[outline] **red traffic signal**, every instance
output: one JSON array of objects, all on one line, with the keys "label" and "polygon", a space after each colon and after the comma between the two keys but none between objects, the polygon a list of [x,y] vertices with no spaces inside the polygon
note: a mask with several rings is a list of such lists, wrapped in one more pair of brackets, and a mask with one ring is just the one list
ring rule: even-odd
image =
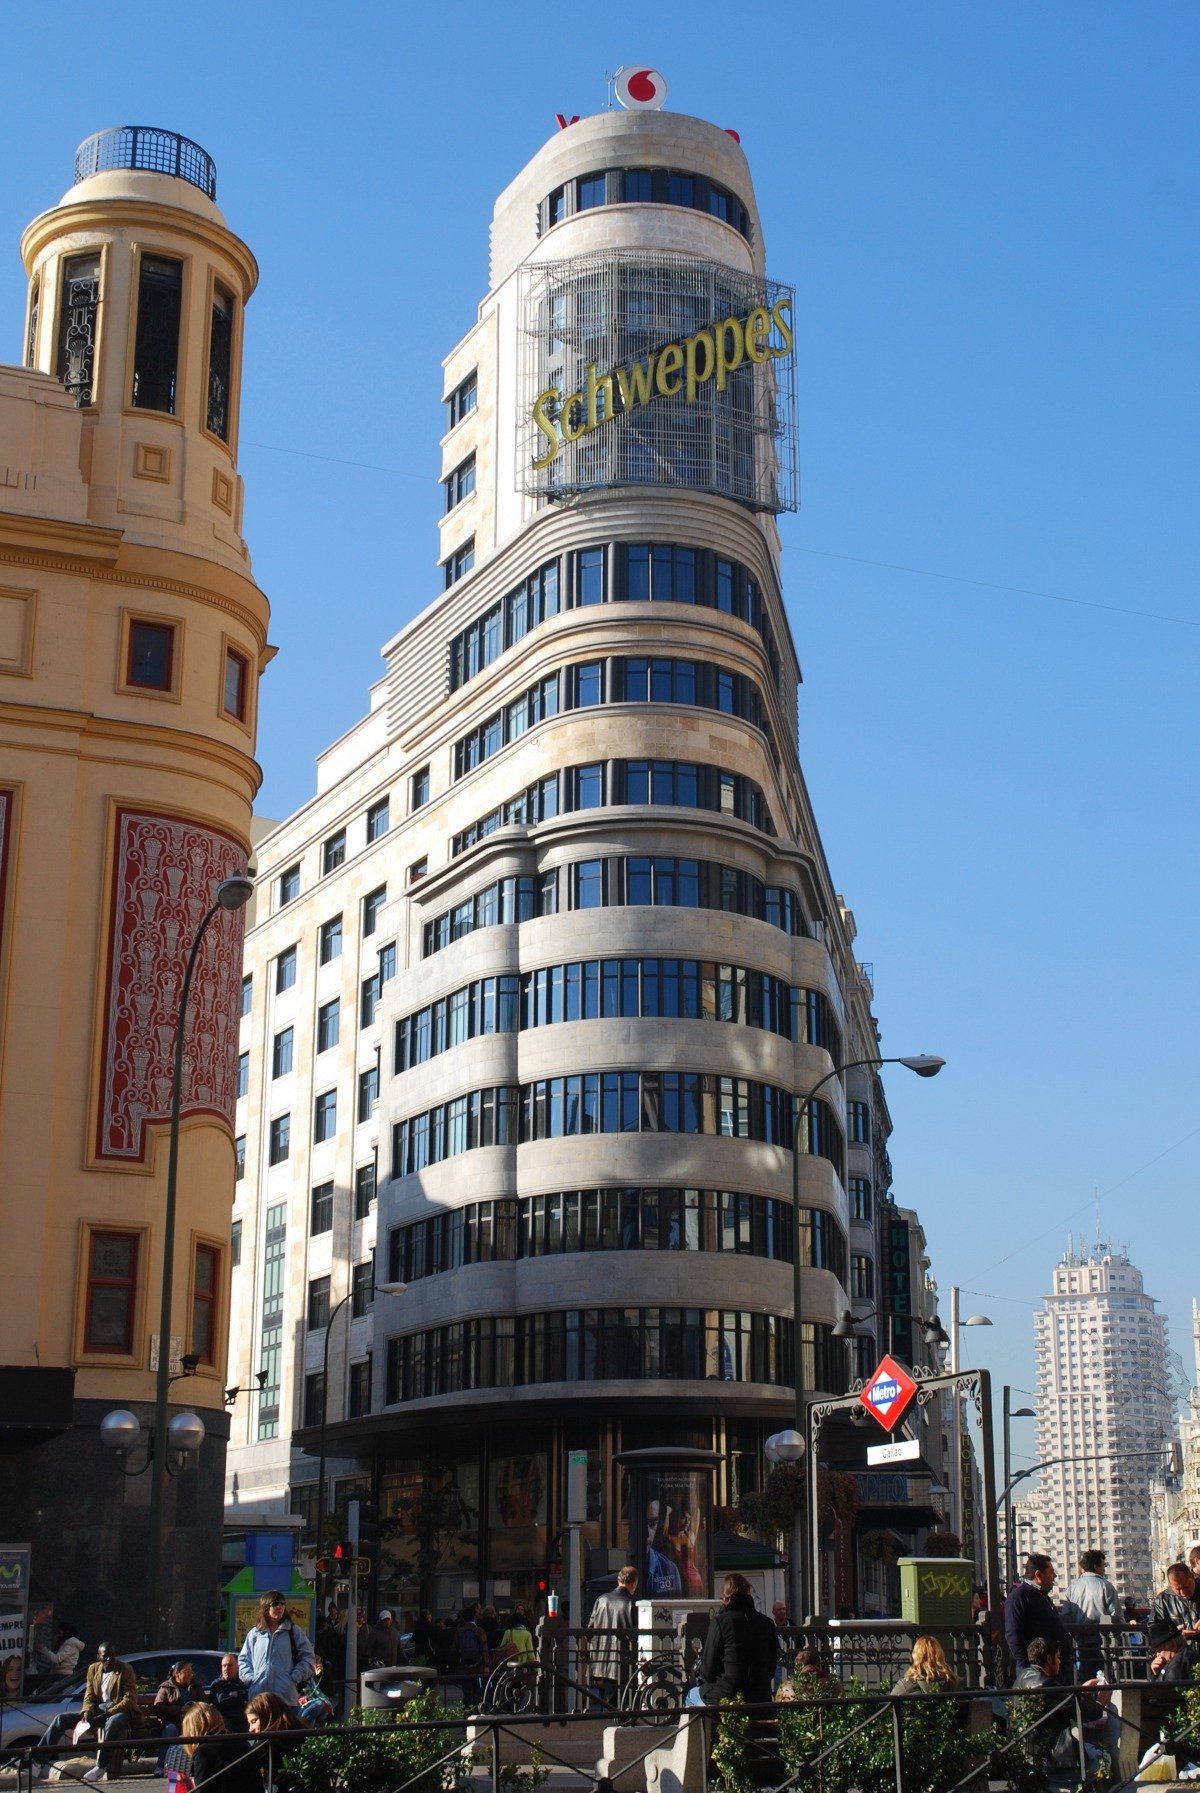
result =
[{"label": "red traffic signal", "polygon": [[353,1558],[354,1548],[352,1541],[348,1540],[338,1540],[334,1547],[333,1555],[335,1562],[345,1564]]},{"label": "red traffic signal", "polygon": [[542,1594],[546,1593],[547,1589],[547,1580],[543,1577],[537,1581],[537,1591]]}]

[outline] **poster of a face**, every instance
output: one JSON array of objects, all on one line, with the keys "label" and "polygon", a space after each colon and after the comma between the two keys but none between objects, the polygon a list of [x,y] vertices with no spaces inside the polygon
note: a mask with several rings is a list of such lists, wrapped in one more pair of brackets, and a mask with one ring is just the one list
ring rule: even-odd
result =
[{"label": "poster of a face", "polygon": [[693,1471],[648,1471],[642,1479],[642,1572],[644,1589],[652,1598],[708,1598],[711,1580],[708,1559],[708,1507],[711,1480],[706,1473]]}]

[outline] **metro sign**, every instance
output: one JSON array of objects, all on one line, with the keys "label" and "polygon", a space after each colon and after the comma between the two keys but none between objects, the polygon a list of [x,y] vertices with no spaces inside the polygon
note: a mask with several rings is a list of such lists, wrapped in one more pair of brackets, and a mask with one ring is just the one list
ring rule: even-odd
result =
[{"label": "metro sign", "polygon": [[917,1385],[905,1369],[890,1356],[885,1355],[873,1373],[867,1386],[858,1396],[859,1401],[879,1424],[889,1433],[899,1423],[917,1393]]}]

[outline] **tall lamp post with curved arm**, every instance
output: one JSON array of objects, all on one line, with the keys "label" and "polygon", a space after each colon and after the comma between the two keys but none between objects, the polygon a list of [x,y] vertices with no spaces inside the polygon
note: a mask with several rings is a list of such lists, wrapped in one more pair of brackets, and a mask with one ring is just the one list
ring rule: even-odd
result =
[{"label": "tall lamp post with curved arm", "polygon": [[[779,1460],[799,1462],[806,1450],[807,1399],[804,1385],[801,1331],[801,1267],[799,1214],[800,1200],[800,1142],[815,1098],[824,1087],[857,1068],[878,1068],[887,1064],[899,1064],[924,1078],[936,1076],[946,1062],[940,1056],[926,1055],[864,1057],[836,1065],[794,1102],[792,1149],[794,1432],[775,1435],[775,1454]],[[802,1504],[798,1502],[794,1519],[791,1555],[791,1603],[797,1624],[802,1622],[811,1609],[817,1563],[807,1564],[805,1545],[805,1519]]]},{"label": "tall lamp post with curved arm", "polygon": [[162,1641],[162,1616],[160,1604],[165,1525],[165,1492],[168,1469],[168,1430],[167,1413],[170,1375],[170,1337],[184,1045],[187,1003],[200,947],[210,923],[221,911],[233,913],[245,907],[255,891],[250,877],[239,875],[225,879],[216,888],[215,899],[201,920],[191,944],[181,988],[176,1027],[169,1127],[169,1148],[163,1224],[163,1254],[151,1481],[145,1641],[148,1648],[158,1647]]},{"label": "tall lamp post with curved arm", "polygon": [[[323,1554],[326,1501],[327,1426],[329,1383],[329,1352],[334,1320],[339,1312],[351,1302],[355,1291],[352,1287],[331,1309],[326,1322],[322,1361],[321,1418],[319,1432],[319,1457],[316,1538],[316,1554],[319,1560]],[[400,1295],[406,1292],[408,1284],[401,1282],[384,1282],[374,1284],[374,1294]],[[323,1620],[322,1604],[325,1594],[322,1578],[318,1575],[318,1612]]]}]

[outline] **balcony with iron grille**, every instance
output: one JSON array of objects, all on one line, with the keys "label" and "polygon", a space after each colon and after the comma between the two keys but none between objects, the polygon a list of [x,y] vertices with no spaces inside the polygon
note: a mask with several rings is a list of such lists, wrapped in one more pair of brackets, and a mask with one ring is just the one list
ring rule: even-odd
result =
[{"label": "balcony with iron grille", "polygon": [[80,145],[75,154],[74,179],[77,184],[97,174],[117,170],[136,170],[173,176],[194,186],[215,202],[216,174],[214,162],[204,149],[192,140],[162,128],[126,125],[97,132]]}]

